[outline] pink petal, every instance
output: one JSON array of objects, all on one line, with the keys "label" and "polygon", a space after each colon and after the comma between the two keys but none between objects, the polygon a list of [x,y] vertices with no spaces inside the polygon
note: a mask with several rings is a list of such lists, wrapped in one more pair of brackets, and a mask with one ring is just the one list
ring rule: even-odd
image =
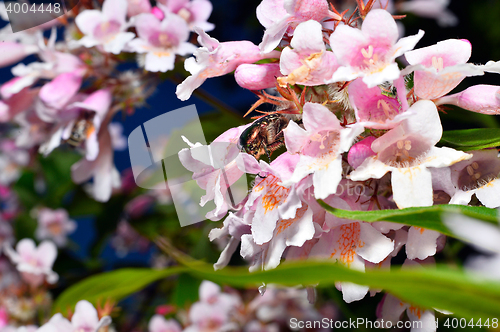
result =
[{"label": "pink petal", "polygon": [[251,90],[260,90],[270,88],[275,86],[276,82],[276,78],[282,76],[280,69],[280,64],[276,63],[271,63],[267,64],[263,64],[259,65],[255,64],[243,64],[237,67],[235,74],[235,79],[238,84],[242,87]]}]

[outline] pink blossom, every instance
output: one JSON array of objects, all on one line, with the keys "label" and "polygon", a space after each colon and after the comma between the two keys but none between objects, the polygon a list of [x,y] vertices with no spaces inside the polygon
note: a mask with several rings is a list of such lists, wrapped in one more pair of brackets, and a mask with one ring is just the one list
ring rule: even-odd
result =
[{"label": "pink blossom", "polygon": [[205,146],[200,143],[193,144],[183,137],[184,141],[191,147],[188,149],[182,149],[179,153],[179,158],[183,166],[187,169],[193,172],[193,178],[202,189],[206,190],[206,194],[201,199],[200,205],[203,206],[212,199],[217,207],[205,216],[212,220],[219,220],[226,215],[229,208],[235,208],[239,201],[234,199],[232,191],[230,194],[228,188],[234,185],[243,175],[243,171],[238,168],[236,160],[240,153],[237,144],[239,138],[243,131],[248,125],[230,129],[215,139],[211,145]]},{"label": "pink blossom", "polygon": [[335,115],[328,110],[325,106],[315,103],[306,103],[303,108],[303,121],[305,129],[303,129],[294,122],[290,122],[284,131],[285,141],[288,151],[293,154],[298,154],[300,158],[291,178],[283,183],[286,185],[297,183],[305,177],[312,173],[314,187],[315,189],[315,197],[319,199],[325,198],[329,195],[335,193],[342,176],[342,153],[348,151],[355,137],[362,132],[363,128],[359,126],[347,128],[343,128]]},{"label": "pink blossom", "polygon": [[290,46],[283,49],[280,60],[280,68],[282,73],[287,76],[283,78],[278,78],[278,81],[281,86],[300,84],[308,86],[319,85],[323,84],[332,77],[333,74],[338,67],[337,61],[333,52],[327,51],[323,40],[323,36],[321,24],[313,20],[299,24],[295,30]]},{"label": "pink blossom", "polygon": [[94,92],[80,101],[76,101],[67,106],[60,115],[59,122],[54,128],[50,139],[40,146],[39,152],[45,155],[47,155],[60,145],[62,141],[67,140],[73,135],[73,132],[81,126],[85,127],[81,137],[82,141],[82,148],[85,152],[86,158],[90,161],[95,160],[99,152],[98,134],[100,130],[102,122],[105,120],[112,102],[112,95],[109,89],[102,89]]},{"label": "pink blossom", "polygon": [[35,232],[37,239],[41,240],[48,239],[53,240],[56,245],[63,246],[67,243],[67,235],[73,232],[76,228],[76,223],[69,218],[67,211],[61,208],[60,209],[52,210],[48,208],[42,208],[37,211],[38,226]]},{"label": "pink blossom", "polygon": [[500,179],[498,176],[500,173],[500,158],[498,158],[498,151],[495,149],[472,151],[472,158],[455,164],[450,167],[450,177],[448,180],[453,184],[456,189],[451,198],[450,204],[458,204],[465,205],[469,204],[473,195],[476,195],[477,199],[487,207],[492,208],[500,207]]},{"label": "pink blossom", "polygon": [[[306,241],[310,240],[314,237],[316,230],[313,220],[313,209],[303,201],[302,206],[296,210],[295,217],[286,219],[279,218],[273,231],[271,239],[262,245],[257,245],[252,235],[242,235],[241,240],[241,255],[245,258],[254,260],[254,267],[266,270],[275,268],[280,264],[284,251],[289,247],[302,247]],[[251,271],[255,268],[251,267]]]},{"label": "pink blossom", "polygon": [[195,26],[201,29],[206,32],[213,30],[215,26],[207,21],[211,14],[212,10],[212,3],[207,0],[160,0],[159,2],[164,5],[167,10],[168,11],[177,15],[185,20],[192,32]]},{"label": "pink blossom", "polygon": [[242,306],[241,299],[236,295],[224,293],[221,290],[219,286],[209,281],[203,281],[200,286],[199,291],[200,300],[192,305],[189,311],[189,319],[192,324],[183,330],[186,332],[200,332],[210,330],[222,330],[235,329],[235,324],[230,322],[230,317],[236,314],[237,310]]},{"label": "pink blossom", "polygon": [[349,81],[359,77],[363,77],[363,82],[370,88],[387,81],[392,81],[400,77],[400,72],[394,59],[412,49],[425,33],[421,29],[417,35],[402,38],[398,41],[398,29],[396,23],[390,14],[382,9],[374,9],[369,12],[363,22],[361,29],[354,28],[344,25],[339,25],[330,37],[330,44],[340,66],[331,78],[330,82]]},{"label": "pink blossom", "polygon": [[415,66],[414,83],[415,94],[419,97],[425,99],[435,99],[446,94],[456,87],[466,76],[478,75],[482,75],[483,71],[473,66],[466,63],[470,57],[471,53],[471,43],[467,40],[448,39],[431,46],[418,49],[404,53],[406,58],[410,64]]},{"label": "pink blossom", "polygon": [[21,173],[21,169],[23,166],[27,166],[30,160],[30,156],[29,152],[23,149],[18,148],[15,143],[11,140],[4,140],[0,142],[0,185],[9,185],[15,181],[20,177]]},{"label": "pink blossom", "polygon": [[148,332],[179,332],[183,331],[179,323],[173,319],[165,319],[163,316],[159,315],[154,315],[149,322],[148,327]]},{"label": "pink blossom", "polygon": [[303,288],[288,287],[286,288],[279,288],[269,284],[264,294],[258,295],[249,303],[248,308],[254,312],[257,319],[262,322],[267,323],[275,322],[288,324],[291,318],[295,318],[301,321],[316,320],[321,320],[321,315],[310,302],[308,298],[308,291]]},{"label": "pink blossom", "polygon": [[282,76],[280,69],[280,65],[277,63],[270,63],[266,64],[245,64],[239,65],[236,69],[234,74],[237,84],[244,88],[251,90],[261,90],[274,87],[276,84],[276,78]]},{"label": "pink blossom", "polygon": [[261,43],[259,47],[263,53],[268,53],[278,46],[285,33],[292,35],[295,27],[300,23],[310,20],[314,20],[320,22],[324,19],[330,17],[338,19],[340,17],[329,10],[327,0],[294,0],[290,1],[280,0],[263,0],[257,8],[257,17],[259,21],[266,29]]},{"label": "pink blossom", "polygon": [[111,195],[113,188],[120,188],[120,177],[118,172],[113,163],[113,153],[109,131],[105,129],[101,129],[98,134],[99,155],[93,160],[89,160],[84,158],[71,166],[71,172],[72,178],[75,183],[79,184],[93,178],[93,185],[91,190],[91,194],[95,200],[102,202],[108,201]]},{"label": "pink blossom", "polygon": [[51,80],[63,73],[72,73],[77,76],[82,76],[86,73],[87,69],[81,60],[73,54],[61,52],[55,50],[55,44],[56,34],[52,33],[47,46],[44,43],[38,54],[42,62],[33,62],[27,65],[20,63],[12,68],[12,74],[16,77],[5,83],[1,86],[0,91],[1,96],[5,99],[11,98],[15,94],[37,82],[40,79],[47,79]]},{"label": "pink blossom", "polygon": [[111,318],[108,316],[104,316],[99,320],[97,311],[91,303],[85,300],[82,300],[77,303],[75,307],[75,311],[71,319],[71,324],[73,328],[73,331],[98,331],[102,327],[108,326],[111,322]]},{"label": "pink blossom", "polygon": [[195,58],[192,57],[184,61],[185,69],[192,74],[178,86],[176,91],[177,97],[181,100],[185,100],[189,99],[193,91],[201,85],[207,78],[221,76],[233,71],[240,65],[246,63],[253,63],[262,59],[279,57],[280,52],[273,52],[265,54],[261,54],[259,48],[249,41],[238,41],[221,43],[207,34],[202,29],[194,28],[195,32],[198,33],[198,42],[202,47],[198,48],[194,53]]},{"label": "pink blossom", "polygon": [[406,112],[408,108],[408,103],[406,99],[406,90],[404,86],[404,78],[397,79],[398,93],[396,97],[388,96],[382,93],[382,88],[378,86],[370,88],[364,83],[362,79],[357,79],[349,83],[348,91],[350,103],[354,109],[357,122],[364,127],[378,129],[390,129],[394,127],[411,114]]},{"label": "pink blossom", "polygon": [[40,327],[37,331],[38,332],[64,332],[73,331],[73,326],[72,326],[70,321],[69,321],[59,313],[56,313],[48,322]]},{"label": "pink blossom", "polygon": [[263,161],[258,162],[251,156],[247,154],[242,154],[241,159],[244,165],[240,164],[240,168],[249,173],[259,174],[245,204],[245,208],[256,212],[253,216],[251,228],[253,240],[258,245],[264,244],[272,239],[274,230],[276,229],[278,220],[294,218],[297,209],[301,207],[301,201],[296,186],[286,187],[281,184],[289,179],[299,159],[299,155],[292,155],[286,152],[281,155],[270,164]]},{"label": "pink blossom", "polygon": [[350,175],[350,180],[361,181],[371,178],[379,179],[388,172],[392,172],[391,180],[394,202],[401,208],[416,206],[429,206],[433,205],[432,179],[429,167],[437,168],[449,166],[460,161],[470,159],[471,155],[445,147],[439,148],[434,146],[440,139],[442,135],[442,129],[438,113],[435,104],[427,100],[419,100],[407,111],[415,114],[405,119],[396,127],[392,129],[374,141],[371,146],[376,155],[369,157],[355,170]]},{"label": "pink blossom", "polygon": [[59,313],[55,314],[51,319],[38,330],[40,332],[68,332],[75,331],[73,332],[82,331],[98,331],[102,328],[107,326],[111,323],[111,319],[109,316],[105,316],[99,319],[97,311],[91,303],[85,300],[81,300],[76,304],[74,313],[70,322]]},{"label": "pink blossom", "polygon": [[[333,259],[350,268],[362,271],[365,271],[365,261],[373,263],[379,263],[387,257],[394,250],[394,243],[388,238],[383,235],[369,223],[339,219],[331,215],[327,215],[324,228],[328,228],[327,233],[322,235],[311,250],[309,257],[324,258]],[[368,291],[368,287],[357,285],[347,282],[342,282],[340,285],[344,300],[348,303],[362,299]],[[333,197],[326,201],[332,206],[346,209],[347,205],[337,198]]]},{"label": "pink blossom", "polygon": [[58,279],[58,275],[51,269],[57,255],[57,250],[55,245],[49,241],[42,241],[38,247],[36,247],[34,241],[30,239],[22,239],[16,246],[16,250],[14,250],[9,246],[5,246],[5,251],[20,273],[25,281],[34,287],[40,286],[45,280],[50,283],[55,283]]},{"label": "pink blossom", "polygon": [[134,51],[140,53],[146,53],[145,60],[145,69],[154,72],[160,71],[165,72],[174,68],[175,54],[184,55],[190,54],[197,50],[195,46],[187,42],[189,35],[189,30],[185,21],[178,16],[170,13],[166,13],[165,17],[161,22],[155,15],[148,13],[144,13],[134,17],[134,22],[139,38],[134,39],[129,43],[129,47]]},{"label": "pink blossom", "polygon": [[126,22],[127,6],[128,8],[127,0],[105,0],[102,6],[102,11],[96,10],[87,10],[83,11],[75,18],[75,23],[85,36],[76,42],[75,45],[81,45],[89,48],[94,46],[101,45],[105,52],[119,54],[127,43],[134,38],[134,34],[130,32],[125,32],[128,27]]},{"label": "pink blossom", "polygon": [[224,220],[222,228],[215,228],[210,231],[209,236],[210,241],[216,241],[214,240],[222,241],[229,237],[222,251],[218,260],[214,265],[214,269],[217,270],[221,269],[228,264],[232,256],[237,249],[243,235],[246,234],[251,234],[251,221],[253,217],[253,213],[243,208],[235,213],[230,212],[228,216]]}]

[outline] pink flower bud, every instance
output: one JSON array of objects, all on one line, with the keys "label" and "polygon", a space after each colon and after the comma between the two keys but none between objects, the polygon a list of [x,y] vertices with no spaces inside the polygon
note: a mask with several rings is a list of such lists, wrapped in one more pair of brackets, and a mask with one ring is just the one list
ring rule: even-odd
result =
[{"label": "pink flower bud", "polygon": [[448,104],[457,106],[470,111],[486,114],[500,114],[500,86],[488,85],[474,85],[459,93],[443,97],[435,101],[436,105]]},{"label": "pink flower bud", "polygon": [[275,86],[276,78],[282,76],[279,65],[278,63],[270,63],[268,64],[243,64],[238,66],[235,72],[235,79],[238,84],[242,87],[251,90],[260,90],[268,88]]},{"label": "pink flower bud", "polygon": [[163,20],[163,19],[165,16],[163,11],[159,8],[155,6],[151,9],[151,13],[159,19],[159,20]]},{"label": "pink flower bud", "polygon": [[371,156],[376,154],[371,148],[371,143],[377,138],[370,136],[357,143],[352,146],[348,153],[348,163],[354,168],[356,168],[362,164],[365,159]]},{"label": "pink flower bud", "polygon": [[173,312],[175,312],[175,310],[174,306],[170,305],[158,305],[155,310],[156,314],[165,316],[165,315],[169,314]]}]

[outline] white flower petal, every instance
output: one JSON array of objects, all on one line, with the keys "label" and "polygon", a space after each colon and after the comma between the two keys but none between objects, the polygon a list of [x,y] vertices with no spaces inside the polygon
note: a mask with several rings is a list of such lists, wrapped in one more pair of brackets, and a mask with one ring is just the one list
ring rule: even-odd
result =
[{"label": "white flower petal", "polygon": [[378,179],[382,178],[386,173],[394,169],[393,167],[389,166],[378,160],[376,156],[374,156],[366,159],[357,169],[350,173],[348,178],[354,181],[363,181],[371,178]]},{"label": "white flower petal", "polygon": [[315,171],[313,175],[314,192],[317,199],[324,199],[330,195],[336,193],[338,185],[342,178],[342,160],[340,155],[323,168]]},{"label": "white flower petal", "polygon": [[363,243],[363,246],[359,246],[356,250],[356,253],[364,259],[370,262],[377,264],[383,260],[392,252],[394,248],[394,244],[392,240],[383,235],[378,231],[371,225],[366,223],[360,223],[360,239]]},{"label": "white flower petal", "polygon": [[406,253],[409,260],[418,259],[422,260],[426,258],[435,254],[437,245],[436,241],[440,234],[439,232],[418,227],[412,226],[408,232],[408,239],[406,245]]},{"label": "white flower petal", "polygon": [[494,179],[494,180],[481,187],[476,189],[476,196],[486,207],[491,208],[496,208],[500,206],[500,179]]},{"label": "white flower petal", "polygon": [[395,202],[400,209],[409,207],[424,206],[433,206],[433,196],[431,172],[423,166],[414,166],[416,167],[404,168],[395,168],[392,172],[391,182],[393,191],[393,198]]}]

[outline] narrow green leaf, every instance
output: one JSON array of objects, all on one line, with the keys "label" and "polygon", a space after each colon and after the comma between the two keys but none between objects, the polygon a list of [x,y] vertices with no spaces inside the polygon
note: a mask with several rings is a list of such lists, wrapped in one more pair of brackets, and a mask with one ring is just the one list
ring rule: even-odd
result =
[{"label": "narrow green leaf", "polygon": [[468,318],[489,318],[500,317],[500,283],[482,280],[458,271],[443,266],[435,269],[423,268],[399,270],[368,270],[364,273],[329,262],[310,261],[285,263],[272,270],[249,273],[245,268],[226,268],[220,271],[213,271],[212,266],[207,264],[198,262],[189,266],[191,272],[201,278],[207,279],[218,283],[241,287],[255,286],[274,283],[287,286],[304,285],[317,285],[321,287],[331,286],[340,281],[351,282],[362,285],[366,285],[376,289],[384,289],[406,302],[425,308],[437,308],[454,312],[456,315]]},{"label": "narrow green leaf", "polygon": [[83,300],[87,300],[95,305],[99,301],[104,301],[108,299],[118,301],[142,289],[153,282],[183,272],[186,268],[180,267],[160,270],[156,270],[145,268],[126,268],[98,274],[89,277],[78,283],[71,286],[60,295],[55,302],[53,308],[53,312],[66,312],[67,308],[73,308],[78,301]]},{"label": "narrow green leaf", "polygon": [[185,308],[189,305],[195,303],[199,298],[199,292],[198,290],[202,280],[196,278],[189,274],[184,273],[179,276],[176,286],[172,295],[172,298],[175,305],[180,308]]},{"label": "narrow green leaf", "polygon": [[500,146],[500,128],[481,128],[479,129],[471,129],[461,130],[445,131],[439,144],[465,151],[475,150],[493,147]]},{"label": "narrow green leaf", "polygon": [[322,261],[308,261],[285,263],[272,270],[249,273],[247,268],[227,268],[215,272],[210,264],[191,260],[186,268],[180,267],[163,270],[141,269],[122,269],[93,276],[71,287],[59,296],[54,306],[55,311],[64,311],[80,300],[85,299],[93,303],[110,298],[117,301],[143,288],[154,281],[176,274],[188,273],[198,278],[238,287],[255,287],[264,284],[280,284],[286,286],[306,285],[331,286],[338,282],[351,282],[387,291],[404,301],[423,308],[437,308],[454,312],[458,316],[469,318],[492,318],[500,316],[500,283],[479,278],[447,267],[387,270],[369,270],[362,272],[350,269],[335,263]]},{"label": "narrow green leaf", "polygon": [[428,207],[416,207],[401,209],[384,210],[362,211],[353,211],[337,209],[332,207],[318,199],[319,204],[323,206],[328,212],[340,218],[370,222],[383,221],[392,222],[434,230],[446,235],[455,237],[442,222],[441,217],[442,213],[460,213],[470,217],[492,223],[497,224],[497,210],[484,207],[477,207],[457,205],[436,205]]}]

